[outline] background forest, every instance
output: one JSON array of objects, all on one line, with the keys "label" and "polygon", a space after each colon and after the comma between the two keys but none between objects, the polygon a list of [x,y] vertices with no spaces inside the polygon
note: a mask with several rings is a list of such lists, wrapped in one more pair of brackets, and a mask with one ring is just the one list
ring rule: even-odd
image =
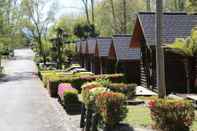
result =
[{"label": "background forest", "polygon": [[[83,14],[78,15],[74,16],[67,13],[57,18],[58,8],[58,4],[56,0],[0,0],[0,48],[1,54],[6,51],[25,46],[28,44],[35,45],[40,55],[45,59],[49,53],[49,49],[51,48],[51,44],[50,39],[56,37],[57,34],[56,29],[61,28],[66,32],[70,34],[66,41],[68,42],[72,42],[77,39],[77,36],[84,35],[87,37],[91,35],[87,34],[80,34],[86,31],[91,31],[93,36],[111,36],[114,34],[131,34],[133,29],[134,24],[136,15],[139,11],[155,11],[155,0],[80,0],[83,12]],[[164,10],[169,12],[180,11],[188,11],[188,10],[192,13],[196,11],[197,5],[196,0],[164,0]],[[83,28],[85,31],[83,32],[77,32],[78,30]]]}]

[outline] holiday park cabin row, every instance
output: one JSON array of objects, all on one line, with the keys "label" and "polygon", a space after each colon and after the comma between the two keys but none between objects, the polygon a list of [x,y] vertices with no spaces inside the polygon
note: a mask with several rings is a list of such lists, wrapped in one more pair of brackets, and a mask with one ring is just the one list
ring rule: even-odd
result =
[{"label": "holiday park cabin row", "polygon": [[123,73],[128,82],[132,82],[135,83],[140,84],[140,65],[139,67],[141,55],[140,54],[140,49],[133,49],[129,48],[130,43],[131,39],[131,36],[127,35],[118,35],[111,37],[107,37],[89,38],[89,39],[78,42],[77,43],[76,49],[80,55],[78,59],[81,66],[92,72],[96,74],[108,74],[119,73]]},{"label": "holiday park cabin row", "polygon": [[[128,81],[136,83],[142,86],[153,90],[157,90],[156,77],[156,48],[155,36],[156,32],[155,19],[155,13],[149,12],[141,12],[136,15],[136,21],[133,32],[132,37],[127,35],[115,35],[112,37],[106,37],[90,38],[86,40],[82,40],[77,42],[77,50],[80,55],[79,61],[82,66],[96,74],[117,73],[124,73]],[[164,13],[163,16],[163,30],[162,39],[164,44],[171,44],[178,38],[185,38],[189,36],[193,27],[197,26],[197,15],[191,15],[184,13]],[[186,93],[186,72],[184,66],[183,60],[183,56],[176,54],[164,49],[165,55],[165,65],[166,87],[168,93],[175,92]],[[197,65],[192,70],[191,77],[192,92],[196,92],[195,88],[197,84],[195,84]],[[197,59],[192,62],[196,65]]]}]

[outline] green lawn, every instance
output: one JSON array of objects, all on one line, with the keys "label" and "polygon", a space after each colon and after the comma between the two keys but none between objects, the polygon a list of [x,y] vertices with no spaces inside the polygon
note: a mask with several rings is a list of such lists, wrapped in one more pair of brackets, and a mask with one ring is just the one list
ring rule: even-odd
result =
[{"label": "green lawn", "polygon": [[150,115],[150,112],[148,108],[147,107],[137,106],[130,106],[128,107],[129,111],[127,117],[125,120],[126,123],[128,123],[133,126],[142,127],[150,127],[151,123],[152,123]]},{"label": "green lawn", "polygon": [[[148,108],[143,106],[128,106],[129,111],[127,117],[124,121],[132,126],[150,128],[152,123],[151,117],[150,116],[150,112]],[[191,129],[193,129],[190,131],[197,131],[197,112],[196,110],[195,120],[193,124]]]}]

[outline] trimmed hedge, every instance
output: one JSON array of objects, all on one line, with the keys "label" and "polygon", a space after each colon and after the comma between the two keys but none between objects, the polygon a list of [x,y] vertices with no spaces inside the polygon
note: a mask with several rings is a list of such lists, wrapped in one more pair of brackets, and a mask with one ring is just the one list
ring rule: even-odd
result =
[{"label": "trimmed hedge", "polygon": [[43,82],[45,87],[47,87],[48,81],[51,80],[61,80],[68,79],[68,77],[72,77],[73,79],[73,77],[88,76],[94,75],[93,73],[89,72],[82,72],[74,73],[74,74],[71,72],[67,72],[59,70],[50,70],[48,71],[41,71],[40,73],[40,77]]},{"label": "trimmed hedge", "polygon": [[63,78],[59,77],[59,79],[52,79],[50,80],[49,78],[47,85],[48,90],[49,88],[49,92],[52,97],[57,97],[58,84],[59,85],[61,83],[71,83],[71,85],[80,91],[81,89],[81,87],[84,83],[94,81],[98,79],[109,79],[111,82],[120,83],[125,81],[124,75],[122,74],[105,74],[103,75],[84,76],[78,76],[80,77],[73,76],[61,77]]},{"label": "trimmed hedge", "polygon": [[72,105],[79,104],[80,103],[78,97],[78,91],[75,89],[71,90],[65,90],[64,93],[63,103],[64,107],[69,107],[67,106]]},{"label": "trimmed hedge", "polygon": [[61,83],[58,87],[58,91],[59,99],[62,104],[66,110],[68,114],[69,113],[72,113],[79,112],[81,108],[81,104],[78,97],[78,90],[77,90],[74,88],[68,83]]}]

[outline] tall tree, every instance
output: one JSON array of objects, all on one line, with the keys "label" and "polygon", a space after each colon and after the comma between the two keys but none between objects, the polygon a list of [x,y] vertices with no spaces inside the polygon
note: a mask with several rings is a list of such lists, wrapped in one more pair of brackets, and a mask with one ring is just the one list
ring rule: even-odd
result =
[{"label": "tall tree", "polygon": [[113,20],[113,27],[112,25],[113,29],[113,33],[117,33],[118,31],[117,32],[117,28],[116,24],[117,26],[116,16],[114,2],[114,0],[110,0],[111,9]]},{"label": "tall tree", "polygon": [[94,11],[94,7],[95,1],[93,0],[91,0],[91,4],[92,16],[92,24],[94,25],[95,18]]},{"label": "tall tree", "polygon": [[[32,23],[32,27],[31,28],[27,27],[29,31],[30,31],[32,35],[34,40],[37,42],[39,50],[39,53],[43,58],[44,65],[46,62],[46,56],[44,51],[43,42],[44,35],[48,34],[46,33],[48,26],[49,23],[53,21],[54,13],[53,14],[53,9],[47,11],[47,15],[46,17],[43,11],[44,10],[48,8],[46,5],[48,4],[43,0],[22,0],[21,4],[21,8],[25,19],[26,17]],[[49,4],[50,2],[51,1],[47,1]]]},{"label": "tall tree", "polygon": [[151,11],[151,0],[146,0],[146,5],[147,11]]},{"label": "tall tree", "polygon": [[186,7],[188,12],[192,13],[196,13],[197,11],[197,1],[195,0],[186,0]]},{"label": "tall tree", "polygon": [[85,11],[87,23],[90,24],[89,10],[88,5],[88,0],[81,0],[83,4]]},{"label": "tall tree", "polygon": [[179,11],[184,11],[185,7],[185,0],[178,0],[178,3]]},{"label": "tall tree", "polygon": [[126,34],[127,34],[127,1],[125,0],[123,0],[123,33]]}]

